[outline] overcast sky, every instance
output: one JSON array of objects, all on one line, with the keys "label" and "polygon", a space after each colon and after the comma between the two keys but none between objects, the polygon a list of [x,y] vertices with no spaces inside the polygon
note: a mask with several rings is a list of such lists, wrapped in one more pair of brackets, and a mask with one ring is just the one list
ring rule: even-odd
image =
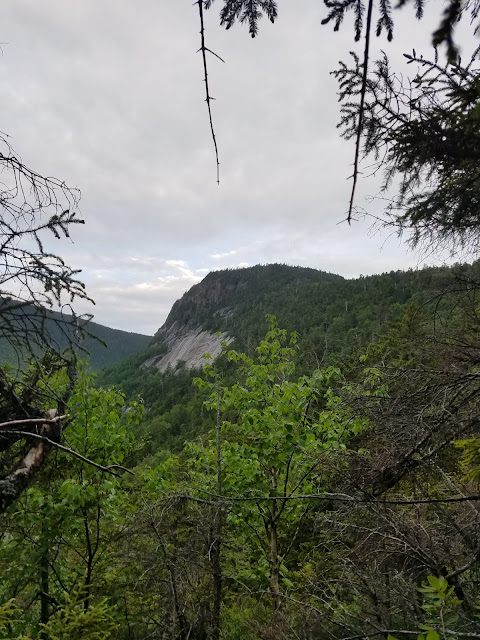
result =
[{"label": "overcast sky", "polygon": [[[221,163],[221,182],[216,184],[215,162],[206,109],[199,41],[198,9],[188,0],[2,0],[0,11],[2,53],[0,61],[1,130],[11,135],[11,143],[27,165],[42,174],[53,175],[82,190],[81,212],[86,226],[74,229],[73,242],[56,242],[51,248],[79,269],[96,306],[93,310],[97,322],[126,330],[152,334],[162,324],[173,302],[212,269],[278,262],[313,267],[351,277],[417,266],[425,261],[394,237],[369,234],[369,223],[342,224],[348,203],[354,147],[339,138],[335,80],[328,73],[354,48],[352,23],[346,22],[339,34],[320,24],[326,10],[320,0],[279,0],[278,23],[262,22],[259,37],[252,41],[243,25],[226,32],[218,26],[219,0],[206,15],[206,44],[226,61],[208,60],[215,124]],[[396,40],[390,46],[383,38],[379,44],[400,60],[402,51],[427,50],[429,20],[416,26],[411,6],[398,13]],[[376,194],[379,186],[372,180],[362,181],[356,202],[374,213],[380,211],[380,203],[369,204],[365,197]]]}]

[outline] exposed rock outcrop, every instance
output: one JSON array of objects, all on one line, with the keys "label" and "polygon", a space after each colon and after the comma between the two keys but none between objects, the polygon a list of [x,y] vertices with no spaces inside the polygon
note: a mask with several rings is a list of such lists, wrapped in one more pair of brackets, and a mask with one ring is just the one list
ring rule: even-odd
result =
[{"label": "exposed rock outcrop", "polygon": [[234,340],[225,333],[217,335],[200,328],[182,327],[178,322],[174,322],[168,329],[162,328],[157,334],[157,338],[162,338],[168,348],[168,353],[151,358],[144,363],[144,367],[154,367],[162,372],[170,368],[174,370],[181,363],[189,369],[202,367],[205,361],[203,355],[207,352],[214,360],[222,351],[222,342],[230,343]]}]

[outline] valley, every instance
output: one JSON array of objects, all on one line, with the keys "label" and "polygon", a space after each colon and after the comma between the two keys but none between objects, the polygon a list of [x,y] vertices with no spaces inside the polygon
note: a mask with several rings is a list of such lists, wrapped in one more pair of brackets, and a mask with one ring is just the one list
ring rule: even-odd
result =
[{"label": "valley", "polygon": [[[1,601],[16,603],[0,609],[8,624],[8,637],[18,638],[20,631],[44,629],[50,639],[74,633],[73,620],[80,621],[81,638],[144,638],[252,640],[277,639],[331,640],[408,635],[433,640],[443,619],[460,639],[476,637],[479,590],[477,580],[480,515],[477,509],[479,394],[478,363],[478,263],[348,279],[320,271],[276,264],[213,272],[183,295],[153,338],[141,337],[133,354],[121,359],[123,334],[104,329],[104,335],[114,336],[112,362],[93,378],[90,364],[81,365],[70,402],[64,439],[81,460],[62,450],[49,457],[44,470],[0,518],[2,566]],[[65,380],[53,373],[49,382],[61,393]]]}]

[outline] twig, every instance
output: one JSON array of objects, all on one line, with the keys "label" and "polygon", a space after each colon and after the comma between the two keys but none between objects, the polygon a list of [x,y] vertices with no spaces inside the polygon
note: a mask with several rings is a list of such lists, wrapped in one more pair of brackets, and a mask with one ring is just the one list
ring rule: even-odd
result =
[{"label": "twig", "polygon": [[26,419],[16,420],[0,423],[0,430],[2,430],[6,427],[23,425],[32,424],[54,424],[67,418],[68,418],[68,414],[64,414],[66,415],[58,416],[52,419],[40,418]]},{"label": "twig", "polygon": [[366,90],[368,70],[369,52],[371,29],[371,25],[373,6],[373,0],[369,0],[366,27],[364,55],[363,62],[362,83],[360,96],[359,117],[357,129],[355,148],[354,168],[352,176],[353,180],[348,213],[347,222],[351,224],[356,187],[358,178],[359,168],[358,170],[364,115]]},{"label": "twig", "polygon": [[223,62],[225,61],[219,56],[208,48],[205,46],[204,25],[203,0],[197,0],[196,4],[198,5],[201,29],[200,33],[201,37],[201,46],[197,53],[201,50],[204,70],[204,78],[206,94],[206,100],[212,137],[215,151],[217,174],[217,184],[219,184],[219,174],[220,168],[218,148],[213,123],[211,107],[211,100],[214,100],[210,94],[209,90],[208,77],[206,54],[207,51],[215,56]]},{"label": "twig", "polygon": [[[322,494],[301,494],[286,496],[264,496],[246,497],[220,496],[202,490],[201,492],[213,498],[222,498],[226,501],[234,502],[263,501],[310,500],[321,500],[346,503],[352,503],[400,505],[410,505],[440,503],[449,503],[473,501],[480,501],[480,494],[465,496],[446,498],[434,498],[413,500],[399,499],[387,499],[377,500],[373,497],[369,499],[361,499],[350,496],[346,494],[326,493]],[[179,495],[175,497],[181,497],[186,499],[190,499],[189,494]]]},{"label": "twig", "polygon": [[345,494],[302,494],[291,496],[264,496],[250,497],[220,496],[217,494],[201,491],[213,499],[204,499],[198,498],[189,494],[179,493],[175,493],[160,499],[159,502],[175,500],[187,500],[192,502],[214,506],[218,506],[219,501],[230,503],[276,501],[299,500],[297,501],[310,500],[321,500],[333,502],[345,503],[379,505],[398,505],[402,506],[439,503],[450,503],[465,502],[469,500],[480,501],[480,494],[466,496],[447,498],[439,498],[412,500],[389,500],[363,499],[348,496]]}]

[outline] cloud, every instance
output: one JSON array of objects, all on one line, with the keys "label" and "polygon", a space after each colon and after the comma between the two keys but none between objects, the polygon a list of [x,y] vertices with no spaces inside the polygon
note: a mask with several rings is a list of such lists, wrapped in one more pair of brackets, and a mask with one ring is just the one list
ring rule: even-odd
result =
[{"label": "cloud", "polygon": [[[217,186],[214,154],[204,99],[196,8],[188,3],[143,0],[141,11],[132,0],[83,0],[74,4],[58,0],[18,0],[2,5],[2,54],[0,61],[1,129],[12,135],[11,142],[27,164],[43,174],[54,175],[82,189],[81,213],[87,223],[73,232],[74,243],[49,242],[49,247],[82,270],[87,289],[96,300],[96,320],[116,327],[152,333],[161,325],[175,299],[212,269],[277,261],[321,268],[350,276],[411,266],[417,261],[395,238],[384,248],[385,235],[368,236],[368,224],[341,225],[348,204],[353,145],[340,139],[336,127],[339,116],[336,81],[328,72],[355,47],[352,24],[346,23],[338,34],[320,24],[326,9],[316,0],[280,6],[278,24],[262,23],[259,37],[251,40],[243,26],[227,31],[219,28],[215,3],[206,17],[208,46],[227,60],[225,65],[212,57],[209,64],[214,124],[220,151],[221,181]],[[396,61],[414,41],[418,52],[429,39],[430,16],[419,26],[405,10],[397,15],[397,37],[387,48]],[[379,205],[366,203],[365,196],[378,191],[378,180],[362,183],[357,203],[379,212]],[[388,45],[381,39],[372,44],[373,50]]]},{"label": "cloud", "polygon": [[226,257],[233,256],[237,254],[238,250],[232,250],[225,252],[221,253],[217,253],[211,254],[211,256],[210,257],[216,260],[218,259],[222,259]]},{"label": "cloud", "polygon": [[[103,258],[100,272],[96,268],[93,275],[86,269],[85,274],[90,282],[89,293],[97,303],[95,307],[85,304],[79,304],[80,311],[93,313],[96,321],[116,328],[125,328],[131,331],[151,335],[161,326],[176,299],[205,276],[205,270],[197,270],[190,268],[186,261],[182,260],[154,258],[144,258],[136,256],[117,255],[115,259]],[[101,315],[97,312],[100,304],[102,305]],[[91,259],[85,262],[95,263],[96,259]]]}]

